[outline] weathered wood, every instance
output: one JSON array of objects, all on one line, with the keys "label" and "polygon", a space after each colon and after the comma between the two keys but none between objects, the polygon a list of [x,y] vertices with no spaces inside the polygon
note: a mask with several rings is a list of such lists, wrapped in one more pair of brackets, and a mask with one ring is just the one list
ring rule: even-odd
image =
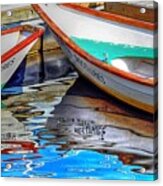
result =
[{"label": "weathered wood", "polygon": [[99,6],[104,5],[104,2],[94,2],[90,3],[73,3],[84,7],[86,7],[95,8]]},{"label": "weathered wood", "polygon": [[[15,7],[12,9],[11,10],[12,6],[8,7],[10,8],[6,10],[6,6],[3,11],[3,6],[2,4],[1,19],[1,25],[8,27],[8,25],[16,24],[14,23],[20,24],[23,22],[29,21],[28,22],[29,25],[30,21],[32,25],[32,21],[35,19],[39,21],[40,19],[38,15],[33,9],[30,5],[22,7]],[[59,47],[55,40],[50,35],[52,34],[48,32],[45,34],[44,35],[43,50],[49,50],[54,49]],[[32,53],[41,49],[40,46],[41,48],[40,42],[41,44],[40,39],[39,39],[32,48],[29,52],[29,53],[33,52]]]},{"label": "weathered wood", "polygon": [[13,9],[3,11],[2,9],[1,14],[1,24],[10,24],[16,22],[26,21],[34,19],[38,19],[39,17],[36,12],[35,12],[31,6],[27,6],[23,7],[20,7]]},{"label": "weathered wood", "polygon": [[[124,3],[112,2],[108,2],[104,4],[104,10],[109,12],[122,15],[133,18],[140,20],[151,22],[157,22],[157,5],[153,3],[148,6],[146,5],[149,3],[143,3],[145,4],[139,3]],[[140,9],[142,8],[145,8],[145,13],[141,13]]]}]

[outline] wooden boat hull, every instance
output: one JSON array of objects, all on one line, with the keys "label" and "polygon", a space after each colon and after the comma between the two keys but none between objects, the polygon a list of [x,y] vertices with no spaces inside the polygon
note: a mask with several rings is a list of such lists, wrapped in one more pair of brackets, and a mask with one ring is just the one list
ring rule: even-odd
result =
[{"label": "wooden boat hull", "polygon": [[[16,39],[15,39],[18,32],[26,26],[21,26],[16,28],[10,29],[3,31],[2,35],[4,38],[4,40],[2,36],[2,46],[3,44],[4,46],[1,51],[2,52],[1,61],[1,74],[2,72],[1,79],[1,87],[2,89],[5,85],[10,79],[16,71],[29,51],[43,33],[43,29],[36,29],[36,31],[28,37],[24,38],[18,43],[16,43]],[[14,31],[17,30],[16,32]]]},{"label": "wooden boat hull", "polygon": [[54,35],[55,39],[57,40],[65,54],[66,54],[75,67],[79,72],[81,74],[88,79],[94,84],[101,89],[107,93],[119,99],[124,102],[128,103],[128,104],[141,109],[145,111],[153,113],[155,111],[154,102],[155,93],[153,87],[142,85],[139,84],[122,78],[116,75],[109,73],[102,69],[92,64],[87,60],[83,58],[78,54],[70,48],[55,34]]},{"label": "wooden boat hull", "polygon": [[[55,38],[67,56],[79,72],[93,83],[98,87],[107,93],[119,99],[128,104],[145,111],[152,113],[154,113],[156,110],[155,94],[154,87],[157,87],[157,83],[152,83],[144,79],[138,80],[141,79],[131,75],[125,75],[121,72],[116,70],[116,71],[109,69],[102,62],[98,61],[87,54],[72,41],[69,36],[70,35],[70,27],[65,27],[65,33],[63,27],[64,26],[57,25],[59,18],[55,20],[53,16],[49,15],[47,6],[41,5],[33,5],[34,8],[48,25],[52,30]],[[139,33],[135,35],[138,37],[141,35],[141,37],[145,37],[148,39],[143,38],[143,44],[141,40],[133,39],[132,40],[125,38],[120,39],[122,43],[127,41],[128,43],[132,42],[136,45],[140,44],[140,45],[149,47],[153,45],[153,36],[149,34],[146,35]],[[130,31],[131,37],[137,32],[134,31]],[[88,36],[90,32],[89,33],[84,32],[84,34]],[[93,33],[90,37],[94,37]],[[59,10],[59,8],[56,8],[56,11]],[[113,40],[116,39],[113,35]],[[71,29],[72,30],[78,30],[76,29]],[[71,22],[75,25],[73,21]],[[82,22],[83,26],[85,24]],[[102,39],[102,35],[100,39]],[[71,31],[74,32],[76,31]],[[118,35],[118,30],[117,33]]]},{"label": "wooden boat hull", "polygon": [[24,58],[35,43],[36,41],[36,40],[34,41],[29,45],[19,52],[17,53],[13,56],[4,62],[1,66],[2,73],[1,82],[1,87],[3,87],[9,80],[18,68],[23,60]]}]

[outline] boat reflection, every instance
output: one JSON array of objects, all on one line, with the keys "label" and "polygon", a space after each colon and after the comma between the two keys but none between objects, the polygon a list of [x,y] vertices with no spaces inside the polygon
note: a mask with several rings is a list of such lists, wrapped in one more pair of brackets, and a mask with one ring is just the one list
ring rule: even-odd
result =
[{"label": "boat reflection", "polygon": [[[157,164],[156,160],[157,152],[157,148],[154,144],[154,139],[157,138],[157,132],[155,128],[152,115],[134,109],[103,93],[91,84],[82,78],[78,78],[77,74],[64,65],[65,69],[57,78],[54,73],[54,80],[48,80],[32,85],[24,86],[21,93],[16,87],[4,89],[2,93],[2,100],[4,107],[2,111],[2,175],[5,177],[37,177],[76,178],[117,179],[118,174],[120,179],[144,179],[149,180],[153,179]],[[58,68],[62,59],[55,64]],[[49,61],[49,68],[51,63]]]},{"label": "boat reflection", "polygon": [[[157,134],[156,127],[153,123],[152,116],[148,116],[148,114],[140,114],[131,109],[129,112],[129,108],[123,109],[121,108],[125,105],[120,106],[115,103],[113,99],[110,98],[110,101],[105,99],[101,99],[100,96],[95,97],[91,97],[91,92],[87,87],[87,94],[78,89],[76,91],[80,81],[80,87],[82,87],[82,82],[86,81],[79,79],[63,99],[60,105],[56,106],[55,110],[53,111],[54,117],[49,117],[47,123],[46,127],[50,130],[44,132],[40,132],[39,135],[40,138],[45,139],[49,134],[55,136],[55,137],[47,139],[48,143],[46,144],[55,144],[59,145],[58,150],[63,151],[69,151],[70,149],[74,149],[78,150],[82,149],[93,150],[106,154],[111,154],[118,155],[119,159],[125,164],[140,165],[144,167],[146,173],[151,173],[155,172],[155,168],[157,167],[157,163],[156,159],[157,155],[157,145],[154,144],[154,142],[157,138]],[[97,96],[101,94],[97,92]]]}]

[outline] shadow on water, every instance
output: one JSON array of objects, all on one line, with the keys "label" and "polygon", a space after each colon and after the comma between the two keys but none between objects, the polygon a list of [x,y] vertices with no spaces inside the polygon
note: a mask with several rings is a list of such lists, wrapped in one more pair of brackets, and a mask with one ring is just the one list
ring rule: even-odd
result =
[{"label": "shadow on water", "polygon": [[85,79],[79,78],[77,74],[67,62],[66,58],[58,51],[50,51],[43,55],[48,58],[44,66],[45,78],[43,82],[29,85],[35,74],[30,74],[32,65],[28,65],[29,69],[26,72],[26,80],[19,91],[20,87],[5,88],[2,92],[2,100],[5,107],[2,111],[2,176],[7,177],[42,177],[65,178],[110,179],[120,179],[151,180],[155,178],[155,167],[157,163],[155,159],[157,155],[157,148],[153,144],[157,134],[151,115],[136,110],[103,93],[87,81]]},{"label": "shadow on water", "polygon": [[57,144],[66,141],[66,144],[61,144],[59,150],[82,149],[93,150],[105,154],[113,154],[118,155],[119,159],[125,164],[142,165],[146,170],[146,172],[154,172],[157,162],[153,163],[157,154],[157,147],[153,143],[156,138],[157,140],[157,133],[151,116],[142,112],[138,112],[124,104],[118,102],[113,98],[101,92],[95,87],[87,82],[85,79],[79,78],[73,86],[68,91],[61,104],[57,106],[53,112],[54,117],[48,119],[47,126],[50,131],[58,137],[49,141]]}]

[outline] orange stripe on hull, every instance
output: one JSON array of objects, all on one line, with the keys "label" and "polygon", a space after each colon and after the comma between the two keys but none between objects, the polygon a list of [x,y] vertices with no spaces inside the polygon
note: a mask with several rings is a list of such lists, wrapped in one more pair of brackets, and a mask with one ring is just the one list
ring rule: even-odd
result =
[{"label": "orange stripe on hull", "polygon": [[[44,32],[45,31],[41,28],[36,28],[33,34],[24,40],[22,41],[14,47],[5,53],[1,56],[1,64],[5,62],[7,60],[13,56],[18,52],[23,49],[28,45],[41,36]],[[19,30],[23,31],[21,30],[25,30],[25,26],[21,26],[23,27],[18,27],[11,29],[10,28],[8,32],[7,30],[5,31],[4,31],[3,35],[6,34],[14,32]]]},{"label": "orange stripe on hull", "polygon": [[106,93],[115,97],[124,102],[137,108],[147,112],[153,114],[157,111],[157,104],[152,106],[152,105],[147,104],[140,102],[136,100],[123,95],[118,92],[114,91],[111,89],[110,89],[104,85],[100,84],[99,82],[92,78],[87,76],[86,74],[79,69],[78,68],[79,73],[86,78],[95,85]]}]

